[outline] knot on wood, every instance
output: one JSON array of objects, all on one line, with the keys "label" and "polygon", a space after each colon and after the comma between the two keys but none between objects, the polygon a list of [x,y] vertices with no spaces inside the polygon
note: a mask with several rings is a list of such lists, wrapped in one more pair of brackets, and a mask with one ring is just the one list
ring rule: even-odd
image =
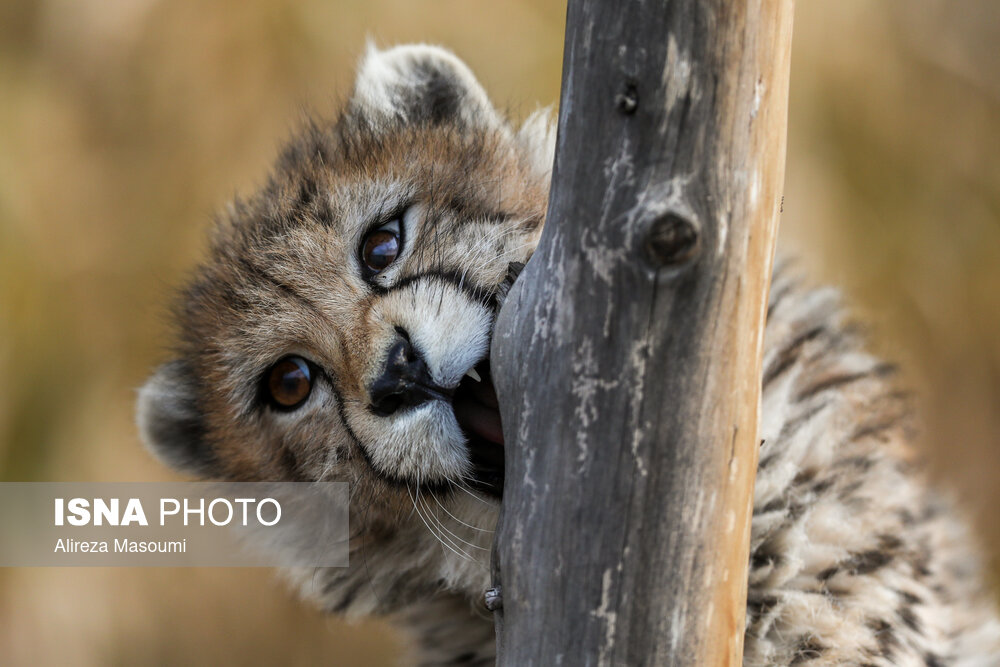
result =
[{"label": "knot on wood", "polygon": [[484,598],[485,608],[490,611],[496,611],[502,608],[502,592],[500,586],[496,586],[485,591]]},{"label": "knot on wood", "polygon": [[652,220],[647,226],[643,240],[643,249],[649,261],[657,268],[675,267],[688,262],[696,256],[700,246],[700,232],[698,226],[694,221],[675,212],[667,212]]},{"label": "knot on wood", "polygon": [[634,114],[638,106],[638,90],[634,82],[628,81],[624,85],[622,91],[617,94],[615,98],[615,105],[619,112],[628,115]]}]

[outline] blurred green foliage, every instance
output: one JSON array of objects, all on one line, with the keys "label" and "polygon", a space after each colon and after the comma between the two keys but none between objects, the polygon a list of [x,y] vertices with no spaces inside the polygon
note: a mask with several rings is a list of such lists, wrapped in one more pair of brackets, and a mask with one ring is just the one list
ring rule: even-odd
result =
[{"label": "blurred green foliage", "polygon": [[[149,480],[170,478],[140,447],[132,423],[133,390],[167,353],[170,293],[198,259],[212,214],[233,194],[260,183],[281,141],[309,111],[329,115],[350,88],[354,64],[368,37],[383,45],[418,40],[448,45],[467,61],[499,103],[517,117],[558,99],[565,4],[549,1],[396,0],[325,2],[151,0],[8,0],[0,5],[0,480]],[[1000,525],[991,514],[1000,503],[1000,202],[1000,5],[988,0],[798,2],[793,66],[788,167],[782,245],[797,249],[804,274],[840,285],[872,329],[873,345],[886,356],[903,362],[920,398],[930,470],[968,501],[983,541],[1000,552]],[[402,644],[377,622],[348,627],[298,604],[266,570],[77,570],[0,571],[0,664],[152,665],[169,664],[392,664]]]}]

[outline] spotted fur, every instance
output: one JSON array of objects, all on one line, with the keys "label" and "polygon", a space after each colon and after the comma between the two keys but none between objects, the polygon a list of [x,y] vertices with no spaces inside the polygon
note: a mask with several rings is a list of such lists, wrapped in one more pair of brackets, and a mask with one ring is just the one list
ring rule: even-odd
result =
[{"label": "spotted fur", "polygon": [[[492,620],[482,605],[498,502],[467,485],[471,466],[464,438],[447,403],[438,401],[386,417],[371,412],[369,390],[400,328],[423,354],[436,384],[451,386],[487,354],[493,319],[518,267],[528,260],[542,229],[554,142],[551,121],[541,112],[516,129],[496,111],[466,66],[447,51],[423,45],[367,53],[350,101],[335,122],[310,122],[285,150],[261,191],[231,204],[219,221],[210,254],[179,300],[177,357],[159,369],[139,394],[138,421],[146,444],[170,465],[198,476],[242,480],[348,480],[352,484],[350,567],[286,572],[305,595],[333,614],[391,616],[416,637],[414,660],[425,665],[487,665],[495,659]],[[945,500],[926,486],[911,452],[907,396],[897,388],[894,369],[865,353],[859,334],[845,321],[833,291],[803,289],[791,270],[780,266],[774,277],[766,325],[760,462],[754,502],[745,653],[746,665],[952,665],[968,667],[1000,664],[1000,629],[963,524]],[[307,357],[321,373],[305,405],[291,413],[272,410],[261,399],[261,379],[270,365],[288,353]],[[357,250],[365,230],[393,218],[402,220],[406,241],[401,259],[369,282],[360,273]]]}]

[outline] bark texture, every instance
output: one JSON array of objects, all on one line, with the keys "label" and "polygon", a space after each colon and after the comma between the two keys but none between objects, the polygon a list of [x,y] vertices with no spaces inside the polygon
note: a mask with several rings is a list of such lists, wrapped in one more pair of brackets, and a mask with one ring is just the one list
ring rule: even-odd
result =
[{"label": "bark texture", "polygon": [[498,320],[491,362],[501,404],[507,448],[505,494],[494,554],[494,582],[502,588],[502,607],[496,614],[500,665],[739,665],[742,653],[752,492],[757,460],[762,335],[783,176],[792,0],[683,0],[613,3],[594,0],[569,0],[557,152],[546,227],[540,245],[512,290]]}]

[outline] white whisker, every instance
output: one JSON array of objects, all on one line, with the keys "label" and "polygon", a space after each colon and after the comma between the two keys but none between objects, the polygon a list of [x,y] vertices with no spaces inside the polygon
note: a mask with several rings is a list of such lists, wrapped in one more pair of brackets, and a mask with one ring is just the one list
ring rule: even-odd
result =
[{"label": "white whisker", "polygon": [[[484,499],[463,484],[458,482],[454,482],[453,486],[469,495],[469,496],[485,505],[492,507],[492,503]],[[462,475],[462,481],[475,481],[473,478],[467,475]]]},{"label": "white whisker", "polygon": [[421,498],[418,493],[418,498],[422,503],[425,512],[427,512],[429,518],[432,518],[440,529],[447,533],[459,542],[472,548],[484,551],[488,551],[489,549],[472,543],[467,541],[460,536],[448,529],[434,512],[425,499]]},{"label": "white whisker", "polygon": [[461,553],[466,560],[474,561],[474,558],[467,551],[458,544],[458,542],[465,542],[459,538],[457,541],[448,537],[445,533],[455,535],[447,530],[430,510],[422,496],[419,487],[415,491],[417,505],[423,508],[422,515],[432,526],[437,528],[437,530],[432,530],[440,541],[446,541],[453,549],[457,553]]},{"label": "white whisker", "polygon": [[407,484],[407,489],[416,512],[425,526],[438,542],[461,558],[467,560],[472,560],[469,556],[463,552],[460,552],[443,540],[439,534],[430,526],[419,509],[415,498],[410,488],[409,484]]},{"label": "white whisker", "polygon": [[493,534],[495,531],[478,527],[465,522],[454,515],[444,506],[436,496],[434,496],[435,501],[442,510],[450,517],[462,525],[476,531]]}]

